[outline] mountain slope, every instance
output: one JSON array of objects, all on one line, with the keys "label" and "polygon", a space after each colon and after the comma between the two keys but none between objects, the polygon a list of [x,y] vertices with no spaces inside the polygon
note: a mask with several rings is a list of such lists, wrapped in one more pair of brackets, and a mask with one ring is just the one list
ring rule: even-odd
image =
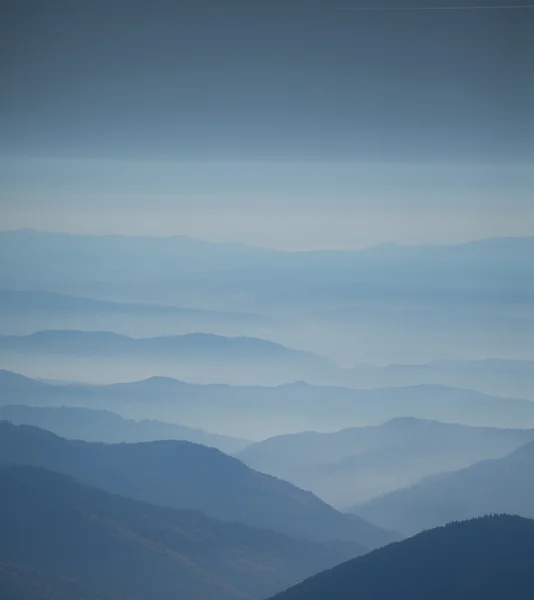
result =
[{"label": "mountain slope", "polygon": [[118,443],[123,442],[140,442],[162,440],[182,440],[216,448],[226,453],[232,453],[242,449],[248,445],[248,441],[198,430],[178,425],[152,420],[137,421],[124,419],[115,413],[109,411],[72,407],[34,407],[22,405],[0,406],[0,420],[5,420],[15,424],[33,425],[53,432],[62,437],[92,442]]},{"label": "mountain slope", "polygon": [[109,445],[66,440],[44,430],[28,426],[16,426],[6,422],[0,422],[0,464],[27,464],[44,467],[73,476],[82,481],[109,491],[147,502],[175,508],[199,510],[212,517],[319,541],[334,540],[358,543],[368,547],[375,547],[392,540],[394,536],[360,519],[352,520],[350,516],[340,513],[311,494],[283,481],[253,471],[239,461],[211,448],[186,442],[172,441]]},{"label": "mountain slope", "polygon": [[[67,578],[88,589],[108,593],[115,598],[157,598],[186,597],[192,600],[261,598],[351,555],[351,547],[338,544],[319,544],[270,532],[212,520],[197,512],[162,508],[118,496],[80,484],[66,476],[34,467],[7,467],[0,470],[1,509],[0,514],[0,561],[43,572],[53,578]],[[0,587],[4,583],[0,567]]]},{"label": "mountain slope", "polygon": [[501,515],[454,523],[422,533],[414,537],[386,547],[328,570],[274,597],[278,600],[390,600],[394,598],[401,600],[471,600],[475,599],[494,600],[528,600],[534,596],[534,521],[513,516]]},{"label": "mountain slope", "polygon": [[429,475],[463,468],[485,459],[502,457],[524,444],[534,440],[534,429],[507,429],[474,427],[408,418],[398,418],[376,427],[350,428],[333,433],[310,432],[271,438],[251,445],[235,455],[252,468],[287,480],[305,489],[309,489],[334,506],[346,507],[384,493],[412,484]]},{"label": "mountain slope", "polygon": [[376,498],[354,509],[359,515],[383,526],[396,526],[399,531],[409,534],[428,528],[441,525],[449,521],[477,517],[485,514],[507,512],[534,519],[534,443],[529,443],[503,458],[483,461],[465,469],[428,478],[411,487]]},{"label": "mountain slope", "polygon": [[117,598],[80,584],[72,579],[61,576],[56,576],[28,567],[6,563],[0,563],[0,597],[12,600],[120,600]]}]

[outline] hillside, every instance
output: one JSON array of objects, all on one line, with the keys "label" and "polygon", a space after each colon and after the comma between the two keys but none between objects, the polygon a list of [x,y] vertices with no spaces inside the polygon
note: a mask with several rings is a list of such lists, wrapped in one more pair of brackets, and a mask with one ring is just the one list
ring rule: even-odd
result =
[{"label": "hillside", "polygon": [[465,469],[428,478],[411,487],[379,497],[353,509],[357,514],[385,527],[395,526],[397,530],[409,535],[426,528],[436,527],[452,520],[458,520],[481,516],[485,514],[506,512],[534,519],[534,443],[529,443],[503,458],[483,461]]},{"label": "hillside", "polygon": [[315,496],[288,483],[252,470],[239,461],[211,448],[187,442],[169,441],[110,445],[67,440],[44,430],[28,426],[16,426],[6,422],[0,422],[0,464],[26,464],[43,467],[72,476],[88,484],[136,499],[174,508],[199,510],[214,518],[269,529],[290,535],[321,541],[333,540],[351,542],[374,548],[395,539],[393,535],[358,518],[354,520],[330,507]]},{"label": "hillside", "polygon": [[140,442],[162,440],[182,440],[216,448],[226,453],[236,452],[248,446],[248,441],[198,430],[183,426],[152,420],[137,421],[123,418],[110,411],[71,407],[37,407],[21,405],[0,406],[0,420],[5,420],[15,424],[33,425],[53,432],[62,437],[92,442],[118,443],[123,442]]},{"label": "hillside", "polygon": [[78,483],[69,477],[35,467],[8,467],[0,469],[0,494],[2,505],[0,513],[0,563],[9,563],[11,568],[0,566],[0,597],[13,600],[13,595],[4,595],[8,585],[28,592],[44,584],[54,590],[53,598],[61,598],[60,591],[67,600],[90,597],[98,598],[161,599],[186,596],[190,600],[230,600],[260,598],[349,557],[356,549],[339,544],[318,544],[244,526],[212,520],[197,512],[162,508],[114,495]]},{"label": "hillside", "polygon": [[534,440],[534,429],[509,429],[474,427],[408,418],[398,418],[375,427],[348,428],[334,433],[309,432],[275,437],[248,446],[235,456],[252,468],[284,479],[312,491],[331,504],[344,508],[382,494],[417,482],[425,476],[463,468],[485,459],[502,457],[524,444]]},{"label": "hillside", "polygon": [[0,597],[12,600],[119,600],[119,598],[88,588],[71,579],[61,576],[57,577],[29,567],[4,563],[0,563]]},{"label": "hillside", "polygon": [[512,516],[501,515],[454,523],[422,533],[414,537],[386,547],[328,570],[274,597],[278,600],[390,600],[394,598],[401,600],[478,600],[528,600],[534,596],[534,521]]}]

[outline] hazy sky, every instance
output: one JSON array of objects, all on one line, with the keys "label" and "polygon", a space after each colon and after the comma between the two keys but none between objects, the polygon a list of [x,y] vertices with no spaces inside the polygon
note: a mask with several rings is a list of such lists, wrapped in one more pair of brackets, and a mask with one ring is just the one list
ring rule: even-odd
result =
[{"label": "hazy sky", "polygon": [[[30,227],[51,230],[112,233],[186,234],[216,240],[234,240],[287,248],[358,247],[388,241],[409,243],[465,240],[491,236],[533,234],[534,80],[534,11],[495,11],[347,12],[339,8],[399,6],[399,2],[353,0],[337,7],[322,0],[292,3],[220,0],[216,3],[117,1],[9,0],[1,4],[0,63],[3,91],[0,97],[0,215],[3,228]],[[413,2],[409,6],[452,5],[448,2]],[[481,3],[463,0],[462,7]]]},{"label": "hazy sky", "polygon": [[59,231],[162,235],[185,234],[218,241],[238,240],[249,243],[293,249],[329,247],[354,248],[390,241],[417,243],[432,241],[461,241],[498,235],[526,235],[534,233],[534,205],[531,191],[534,186],[534,171],[529,164],[437,164],[338,162],[204,162],[68,159],[7,159],[0,162],[3,174],[2,193],[3,227],[27,227]]}]

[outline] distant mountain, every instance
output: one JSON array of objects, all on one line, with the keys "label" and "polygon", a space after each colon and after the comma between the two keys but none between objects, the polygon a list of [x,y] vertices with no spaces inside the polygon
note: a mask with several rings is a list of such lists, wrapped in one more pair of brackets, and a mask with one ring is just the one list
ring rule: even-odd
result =
[{"label": "distant mountain", "polygon": [[449,521],[477,517],[485,514],[507,512],[534,519],[534,443],[530,442],[503,458],[483,461],[465,469],[430,477],[413,486],[374,499],[354,509],[357,514],[385,527],[396,526],[398,531],[408,534],[444,524]]},{"label": "distant mountain", "polygon": [[21,405],[0,406],[0,419],[16,424],[27,424],[46,429],[66,438],[95,442],[117,443],[122,442],[138,442],[162,440],[182,440],[213,447],[227,453],[233,453],[245,448],[250,442],[244,440],[202,431],[174,424],[151,420],[136,421],[124,419],[115,413],[109,411],[72,407],[34,407]]},{"label": "distant mountain", "polygon": [[[419,384],[445,385],[475,390],[486,393],[534,400],[534,361],[494,359],[482,360],[444,360],[412,365],[394,364],[383,367],[368,365],[359,365],[351,371],[355,382],[361,387],[401,386]],[[519,325],[527,329],[534,326],[534,321],[523,320]],[[491,315],[485,317],[491,319]]]},{"label": "distant mountain", "polygon": [[469,466],[481,460],[504,456],[521,445],[534,440],[534,429],[509,429],[473,427],[408,418],[397,418],[379,426],[350,428],[334,433],[309,432],[275,437],[251,445],[235,455],[252,468],[284,479],[312,491],[331,504],[343,508],[416,482],[426,476]]},{"label": "distant mountain", "polygon": [[3,332],[16,335],[25,335],[39,330],[52,329],[110,330],[132,336],[141,335],[185,334],[201,331],[224,334],[243,334],[267,328],[272,323],[269,318],[256,314],[244,312],[231,312],[167,305],[118,302],[73,296],[43,291],[28,291],[0,290],[0,325]]},{"label": "distant mountain", "polygon": [[228,600],[261,599],[351,556],[357,549],[348,544],[322,544],[295,539],[268,531],[214,520],[194,511],[180,511],[159,507],[118,496],[78,483],[69,477],[40,468],[21,466],[0,469],[0,532],[0,598],[87,600],[151,599],[159,600],[182,596],[191,600]]},{"label": "distant mountain", "polygon": [[242,336],[236,337],[227,337],[204,333],[199,333],[151,338],[132,338],[109,332],[89,332],[73,330],[51,330],[38,332],[27,336],[0,336],[0,349],[9,352],[20,352],[34,354],[50,354],[54,355],[71,354],[82,356],[98,356],[115,357],[128,356],[153,358],[166,357],[178,358],[185,361],[217,359],[223,361],[239,360],[248,362],[257,360],[300,361],[326,365],[327,361],[305,351],[293,350],[269,341]]},{"label": "distant mountain", "polygon": [[[148,418],[171,422],[237,437],[259,439],[306,430],[334,431],[351,426],[379,425],[390,419],[407,416],[466,425],[517,428],[534,427],[534,402],[496,397],[466,390],[431,385],[367,390],[358,390],[349,388],[312,386],[302,382],[274,387],[216,385],[195,385],[163,377],[155,377],[142,381],[109,385],[57,384],[39,382],[5,371],[0,371],[0,395],[3,404],[43,406],[74,406],[110,410],[129,418],[142,419]],[[255,375],[256,369],[251,369],[251,375]]]},{"label": "distant mountain", "polygon": [[394,298],[408,304],[443,305],[482,305],[519,301],[525,304],[534,296],[534,268],[529,258],[534,252],[534,237],[491,239],[456,245],[397,246],[392,250],[285,252],[236,244],[217,244],[179,236],[166,238],[146,237],[77,235],[22,230],[0,232],[0,256],[10,256],[0,266],[0,288],[7,290],[44,290],[79,296],[125,298],[129,301],[145,303],[152,299],[174,305],[176,298],[185,298],[188,305],[218,307],[222,306],[255,311],[262,307],[290,307],[300,312],[305,307],[321,307],[362,302],[371,305]]},{"label": "distant mountain", "polygon": [[391,541],[395,536],[358,518],[354,519],[337,511],[313,495],[288,483],[252,470],[236,459],[228,456],[215,449],[187,442],[169,441],[111,445],[66,440],[44,430],[29,426],[16,426],[4,421],[0,425],[0,464],[26,464],[43,467],[73,476],[85,483],[139,500],[174,508],[199,510],[214,518],[269,529],[297,537],[302,537],[319,541],[343,541],[357,543],[369,547],[375,547]]},{"label": "distant mountain", "polygon": [[125,372],[130,378],[141,373],[147,375],[157,372],[162,375],[177,376],[204,382],[245,383],[256,381],[263,383],[280,383],[295,377],[305,377],[314,371],[330,370],[333,366],[329,361],[311,353],[293,349],[262,339],[243,336],[230,337],[204,333],[194,333],[177,336],[166,336],[151,338],[133,338],[105,331],[51,330],[38,332],[25,336],[0,336],[0,357],[4,364],[16,365],[36,359],[48,366],[51,377],[71,373],[73,379],[79,379],[75,374],[81,370],[88,378],[93,373],[105,373],[107,378],[120,380]]},{"label": "distant mountain", "polygon": [[394,598],[401,600],[478,600],[528,600],[534,596],[534,521],[514,516],[501,515],[454,523],[422,533],[399,543],[391,545],[345,563],[317,575],[274,597],[278,600],[352,600],[357,599],[390,600]]}]

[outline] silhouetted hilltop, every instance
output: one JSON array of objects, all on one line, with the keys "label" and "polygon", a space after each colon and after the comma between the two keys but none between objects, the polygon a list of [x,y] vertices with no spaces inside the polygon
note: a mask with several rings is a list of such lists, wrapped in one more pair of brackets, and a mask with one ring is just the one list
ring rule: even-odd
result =
[{"label": "silhouetted hilltop", "polygon": [[422,533],[414,537],[386,547],[328,570],[274,597],[278,600],[452,600],[509,600],[530,600],[534,595],[534,521],[514,516],[501,515],[454,523]]}]

